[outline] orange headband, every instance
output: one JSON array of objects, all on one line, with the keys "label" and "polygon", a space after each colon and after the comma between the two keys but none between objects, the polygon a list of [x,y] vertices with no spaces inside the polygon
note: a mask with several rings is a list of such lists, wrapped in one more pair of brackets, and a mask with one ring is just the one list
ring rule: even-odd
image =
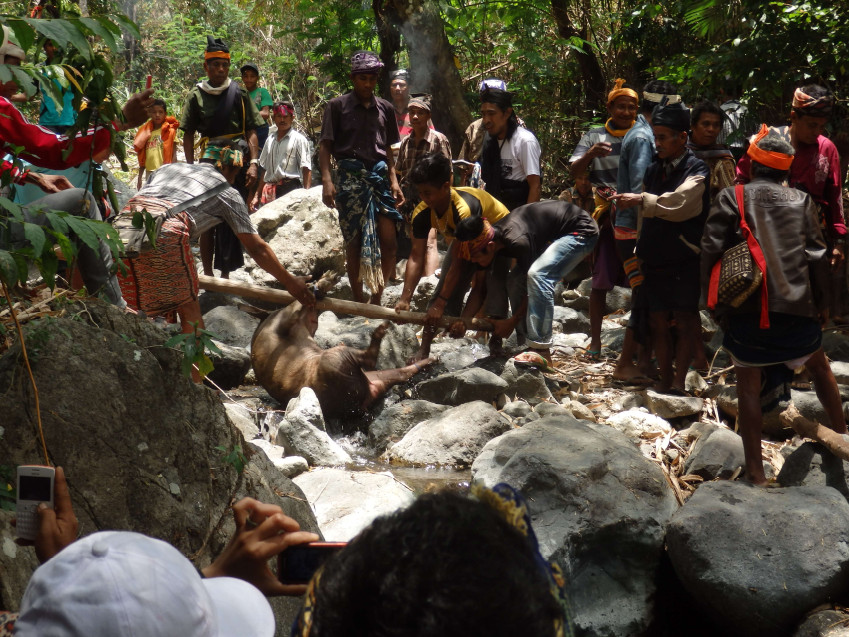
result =
[{"label": "orange headband", "polygon": [[222,51],[214,51],[210,52],[205,52],[204,57],[205,60],[216,58],[220,58],[230,60],[231,58],[230,53]]},{"label": "orange headband", "polygon": [[459,244],[459,253],[461,258],[471,262],[471,257],[484,250],[490,241],[494,240],[494,229],[491,225],[488,220],[483,218],[483,229],[480,235],[474,239],[467,241],[461,241]]},{"label": "orange headband", "polygon": [[639,96],[635,90],[628,88],[622,88],[626,80],[622,78],[617,78],[614,83],[614,87],[609,93],[607,99],[607,104],[610,105],[617,98],[621,96],[626,96],[633,99],[637,103],[639,103]]},{"label": "orange headband", "polygon": [[752,160],[770,168],[784,171],[789,170],[793,161],[794,156],[774,151],[767,151],[759,148],[757,144],[768,135],[769,130],[766,124],[762,124],[761,128],[750,144],[747,153]]}]

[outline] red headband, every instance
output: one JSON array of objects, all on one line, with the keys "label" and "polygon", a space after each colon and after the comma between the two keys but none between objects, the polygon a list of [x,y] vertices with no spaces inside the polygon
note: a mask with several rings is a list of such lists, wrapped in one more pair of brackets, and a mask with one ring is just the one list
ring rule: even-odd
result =
[{"label": "red headband", "polygon": [[488,220],[483,218],[483,229],[480,235],[474,239],[460,242],[459,247],[460,256],[465,260],[470,261],[473,256],[483,251],[486,247],[494,238],[494,229],[491,225]]},{"label": "red headband", "polygon": [[273,109],[273,113],[283,116],[290,115],[294,115],[294,109],[292,106],[285,104],[280,104]]}]

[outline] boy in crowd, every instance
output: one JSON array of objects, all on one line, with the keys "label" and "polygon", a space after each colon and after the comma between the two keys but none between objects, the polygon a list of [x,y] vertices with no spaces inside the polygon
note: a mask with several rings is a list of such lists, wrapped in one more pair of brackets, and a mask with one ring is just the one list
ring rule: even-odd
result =
[{"label": "boy in crowd", "polygon": [[590,169],[590,181],[595,188],[595,209],[593,216],[599,225],[600,233],[594,257],[593,275],[590,304],[591,339],[588,353],[591,358],[599,358],[601,351],[601,326],[606,306],[606,295],[614,286],[624,284],[622,263],[617,254],[610,215],[610,196],[616,192],[619,162],[622,140],[633,125],[637,114],[638,98],[636,91],[624,86],[624,80],[618,78],[607,99],[608,119],[604,126],[591,129],[583,135],[570,159],[570,172],[574,178]]},{"label": "boy in crowd", "polygon": [[258,86],[259,74],[259,69],[254,63],[248,62],[242,66],[240,70],[242,83],[250,98],[254,103],[260,115],[265,123],[255,129],[260,150],[264,145],[269,133],[269,126],[268,122],[271,117],[271,108],[273,105],[273,100],[269,92],[266,88]]},{"label": "boy in crowd", "polygon": [[688,146],[698,158],[703,160],[708,166],[710,170],[710,178],[709,189],[712,202],[722,189],[735,186],[735,160],[729,147],[724,144],[718,144],[717,140],[721,131],[724,114],[723,110],[713,102],[705,100],[698,103],[691,111],[691,131]]},{"label": "boy in crowd", "polygon": [[251,203],[252,210],[256,210],[260,205],[264,205],[298,188],[310,189],[311,185],[311,147],[308,139],[293,127],[295,112],[291,102],[278,102],[273,105],[272,118],[277,130],[274,134],[268,137],[260,155],[259,163],[262,170],[259,178],[258,187]]},{"label": "boy in crowd", "polygon": [[165,102],[157,98],[149,110],[150,118],[137,132],[133,143],[134,149],[138,155],[139,167],[139,172],[137,180],[137,189],[141,189],[145,170],[149,175],[163,165],[175,162],[177,154],[176,136],[179,123],[173,116],[167,115],[167,108]]}]

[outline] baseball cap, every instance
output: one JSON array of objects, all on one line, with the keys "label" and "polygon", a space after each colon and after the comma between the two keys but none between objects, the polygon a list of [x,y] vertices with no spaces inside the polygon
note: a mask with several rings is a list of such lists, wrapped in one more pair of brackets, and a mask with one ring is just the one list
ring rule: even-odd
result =
[{"label": "baseball cap", "polygon": [[248,62],[244,64],[243,64],[241,68],[240,69],[240,73],[244,73],[245,69],[252,70],[258,75],[259,75],[259,70],[257,66],[257,65],[252,62]]},{"label": "baseball cap", "polygon": [[19,637],[162,637],[178,635],[182,637],[238,637],[243,635],[273,637],[275,630],[274,616],[267,600],[257,588],[242,580],[226,577],[203,579],[190,561],[168,543],[137,533],[116,531],[94,533],[71,544],[35,571],[25,592],[15,630]]}]

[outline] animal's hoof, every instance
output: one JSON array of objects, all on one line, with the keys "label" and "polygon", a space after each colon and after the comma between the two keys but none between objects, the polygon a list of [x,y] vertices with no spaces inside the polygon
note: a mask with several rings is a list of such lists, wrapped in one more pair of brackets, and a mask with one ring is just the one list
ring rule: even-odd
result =
[{"label": "animal's hoof", "polygon": [[373,338],[378,339],[383,339],[385,336],[391,324],[390,321],[385,321],[377,327],[373,333]]}]

